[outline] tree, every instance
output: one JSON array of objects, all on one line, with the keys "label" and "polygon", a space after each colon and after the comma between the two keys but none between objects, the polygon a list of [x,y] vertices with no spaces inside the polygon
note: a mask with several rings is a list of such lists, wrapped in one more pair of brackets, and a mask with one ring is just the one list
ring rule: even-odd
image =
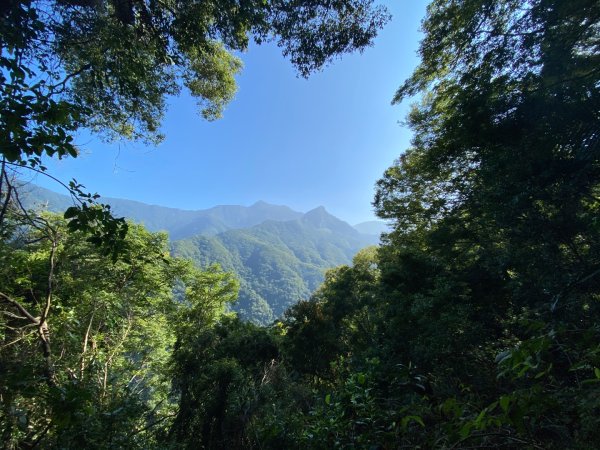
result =
[{"label": "tree", "polygon": [[273,334],[268,329],[259,327],[249,322],[242,322],[236,317],[229,316],[211,324],[204,323],[199,327],[184,326],[180,328],[173,356],[172,370],[174,387],[180,401],[177,416],[170,431],[170,440],[181,448],[234,449],[260,447],[253,444],[256,438],[247,431],[255,417],[263,407],[277,398],[268,392],[270,386],[279,375],[279,350]]},{"label": "tree", "polygon": [[68,232],[63,219],[49,215],[36,220],[37,228],[25,229],[19,227],[11,237],[0,243],[0,370],[1,387],[0,434],[4,448],[42,447],[47,448],[152,448],[161,430],[168,427],[174,416],[175,405],[170,400],[171,383],[168,374],[168,365],[176,337],[175,324],[184,317],[194,316],[194,324],[212,324],[235,295],[235,282],[216,268],[201,273],[189,262],[169,257],[166,234],[148,232],[141,227],[132,225],[126,239],[126,253],[116,262],[84,239],[81,232]]},{"label": "tree", "polygon": [[[426,33],[421,48],[423,61],[395,98],[422,94],[407,119],[415,134],[411,147],[379,180],[374,204],[381,217],[394,221],[379,250],[358,255],[352,267],[342,266],[328,272],[325,282],[309,301],[297,303],[273,329],[279,334],[282,379],[295,395],[283,394],[284,401],[263,400],[272,405],[270,413],[254,414],[251,427],[258,439],[247,447],[270,448],[281,438],[289,448],[597,448],[600,374],[599,329],[600,247],[598,223],[599,155],[598,151],[600,7],[596,1],[434,0],[423,24]],[[197,405],[214,405],[215,393],[222,392],[231,413],[244,385],[256,386],[235,358],[221,360],[202,367],[202,388],[195,390]],[[210,350],[212,356],[237,354],[228,346],[211,348],[212,336],[197,347]],[[236,333],[217,327],[228,343],[248,355],[247,342],[233,343]],[[223,425],[231,416],[224,414],[198,416]],[[194,387],[194,377],[189,375],[185,385]]]},{"label": "tree", "polygon": [[282,325],[285,330],[285,336],[282,343],[286,358],[295,371],[313,377],[332,378],[331,365],[341,356],[358,354],[375,345],[377,334],[373,321],[376,313],[378,269],[377,264],[377,248],[373,246],[361,250],[353,259],[353,267],[344,265],[327,271],[324,282],[313,294],[309,300],[298,302],[287,310]]},{"label": "tree", "polygon": [[[378,186],[374,204],[380,216],[395,221],[381,253],[382,287],[389,294],[388,325],[400,357],[416,359],[429,371],[445,418],[430,416],[431,421],[455,422],[455,433],[439,434],[434,442],[494,444],[500,442],[524,445],[562,448],[592,445],[597,437],[590,415],[592,386],[583,379],[595,379],[597,327],[598,309],[594,300],[600,287],[598,226],[599,148],[599,3],[592,1],[565,2],[546,0],[526,2],[473,0],[450,2],[432,1],[423,25],[426,34],[421,44],[422,63],[397,92],[395,102],[418,93],[423,95],[407,119],[415,134],[411,148],[385,173]],[[470,389],[468,395],[461,393],[453,379]],[[503,383],[500,389],[495,385],[494,371]]]}]

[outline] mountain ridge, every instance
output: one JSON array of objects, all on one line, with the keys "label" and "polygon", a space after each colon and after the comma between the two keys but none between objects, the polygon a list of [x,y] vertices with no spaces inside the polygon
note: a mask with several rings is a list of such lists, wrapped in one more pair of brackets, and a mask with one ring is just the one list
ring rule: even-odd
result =
[{"label": "mountain ridge", "polygon": [[[281,316],[286,309],[298,300],[308,298],[321,283],[327,269],[344,264],[350,264],[354,255],[362,248],[379,243],[379,235],[362,233],[346,222],[332,215],[321,205],[303,214],[283,205],[273,205],[260,200],[250,206],[230,205],[220,205],[204,210],[182,210],[123,199],[103,198],[102,202],[110,205],[116,215],[122,215],[143,224],[152,231],[166,230],[171,236],[171,251],[174,255],[190,259],[203,269],[217,262],[224,270],[234,272],[240,281],[239,301],[234,307],[242,318],[265,325]],[[43,203],[51,211],[62,211],[72,204],[71,199],[43,188],[32,186],[25,198],[27,206]]]},{"label": "mountain ridge", "polygon": [[[301,218],[288,221],[266,221],[250,228],[229,230],[212,236],[199,235],[186,239],[177,240],[172,243],[172,254],[194,260],[199,266],[205,268],[216,262],[226,270],[235,272],[240,280],[240,294],[235,310],[245,319],[264,324],[268,323],[280,316],[287,308],[300,299],[306,299],[322,282],[327,269],[351,262],[352,258],[361,248],[378,243],[375,236],[363,235],[346,223],[329,214],[324,209],[318,213],[320,221],[314,221],[314,214],[306,213]],[[324,228],[323,224],[336,225],[338,229]]]},{"label": "mountain ridge", "polygon": [[[298,218],[304,214],[283,205],[276,205],[260,200],[250,206],[234,205],[217,205],[207,209],[191,210],[151,204],[127,199],[103,197],[100,201],[111,206],[113,213],[117,216],[123,216],[144,225],[151,231],[167,231],[173,241],[199,234],[213,235],[228,229],[250,227],[271,219],[283,221]],[[42,206],[53,212],[61,212],[73,204],[70,197],[36,185],[30,184],[25,187],[23,196],[24,204],[30,208]]]},{"label": "mountain ridge", "polygon": [[[326,214],[364,234],[379,235],[381,230],[385,231],[387,227],[384,222],[378,221],[363,222],[353,226],[329,213],[324,206],[318,206],[304,213],[295,210],[285,205],[272,204],[260,199],[249,206],[237,205],[217,205],[204,209],[185,209],[147,203],[135,200],[109,197],[102,197],[100,201],[111,206],[113,213],[117,216],[122,216],[144,225],[151,231],[167,231],[173,241],[199,234],[215,235],[228,229],[243,228],[248,228],[268,220],[283,221],[297,219],[303,216],[312,217]],[[62,212],[73,204],[71,197],[31,183],[23,186],[23,203],[30,208],[41,206],[53,212]]]}]

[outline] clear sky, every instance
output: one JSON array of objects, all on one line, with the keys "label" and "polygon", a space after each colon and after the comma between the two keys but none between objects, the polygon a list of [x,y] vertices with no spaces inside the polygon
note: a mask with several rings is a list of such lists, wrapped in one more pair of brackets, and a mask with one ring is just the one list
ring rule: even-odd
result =
[{"label": "clear sky", "polygon": [[[422,0],[391,0],[386,3],[394,19],[381,31],[374,46],[361,53],[345,55],[328,67],[306,79],[298,78],[293,67],[274,45],[252,46],[242,57],[245,66],[238,80],[239,89],[236,97],[227,108],[222,119],[207,123],[198,114],[194,101],[186,95],[171,100],[163,129],[167,139],[158,147],[147,147],[140,143],[103,144],[97,139],[80,136],[77,141],[82,154],[76,159],[53,161],[48,165],[50,173],[65,181],[75,178],[92,192],[97,192],[104,197],[117,197],[183,209],[202,209],[221,204],[249,205],[259,200],[286,205],[303,212],[322,205],[331,213],[352,224],[374,219],[371,203],[376,181],[409,144],[410,132],[398,123],[404,119],[408,105],[393,106],[389,103],[395,91],[416,65],[420,22],[424,15],[426,2]],[[59,192],[57,186],[38,177],[34,182]]]}]

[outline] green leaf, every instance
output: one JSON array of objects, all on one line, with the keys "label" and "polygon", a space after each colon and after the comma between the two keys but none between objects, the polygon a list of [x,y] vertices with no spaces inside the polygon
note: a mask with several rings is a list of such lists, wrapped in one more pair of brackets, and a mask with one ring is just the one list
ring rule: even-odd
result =
[{"label": "green leaf", "polygon": [[460,430],[459,433],[462,439],[466,439],[470,434],[471,428],[472,428],[472,424],[471,422],[467,422]]},{"label": "green leaf", "polygon": [[503,396],[501,397],[500,398],[499,403],[502,410],[506,413],[508,410],[510,403],[510,397],[508,396]]},{"label": "green leaf", "polygon": [[79,208],[78,208],[74,206],[67,208],[67,209],[64,213],[64,218],[66,219],[70,219],[76,217],[79,213]]},{"label": "green leaf", "polygon": [[421,417],[416,415],[410,415],[402,418],[401,425],[401,426],[404,430],[410,422],[415,422],[422,426],[422,427],[426,427]]}]

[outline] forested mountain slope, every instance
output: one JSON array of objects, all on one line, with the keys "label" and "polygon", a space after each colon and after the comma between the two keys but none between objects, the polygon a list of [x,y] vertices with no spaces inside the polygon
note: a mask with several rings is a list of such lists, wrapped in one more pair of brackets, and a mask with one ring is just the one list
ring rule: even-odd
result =
[{"label": "forested mountain slope", "polygon": [[[167,230],[172,240],[171,248],[175,255],[191,259],[204,269],[216,263],[237,275],[241,284],[239,300],[233,307],[245,319],[264,324],[271,322],[297,301],[308,298],[324,279],[325,270],[343,264],[348,264],[361,248],[377,243],[382,222],[368,222],[365,234],[327,212],[324,207],[318,207],[304,214],[294,211],[286,206],[273,205],[260,201],[250,206],[221,205],[205,210],[191,211],[146,204],[124,199],[105,198],[101,200],[110,205],[114,213],[143,224],[151,231]],[[25,203],[31,207],[43,207],[54,212],[62,212],[72,205],[70,197],[30,184],[23,192]]]},{"label": "forested mountain slope", "polygon": [[[223,413],[235,413],[243,425],[257,405],[240,397],[244,415],[227,405],[227,397],[239,383],[252,392],[253,380],[238,370],[238,363],[226,354],[217,360],[201,345],[227,343],[263,376],[261,384],[267,386],[270,377],[262,363],[274,365],[279,353],[262,330],[229,314],[227,306],[237,297],[238,282],[215,267],[200,272],[191,262],[169,256],[168,236],[113,216],[111,209],[74,181],[65,187],[75,201],[63,203],[60,214],[28,209],[20,179],[43,173],[56,180],[50,168],[59,158],[79,158],[81,135],[110,142],[135,142],[145,146],[157,144],[164,139],[162,123],[171,100],[183,91],[197,102],[199,113],[207,120],[218,119],[236,91],[236,77],[243,65],[239,57],[253,43],[275,43],[303,77],[319,70],[344,53],[365,49],[373,43],[379,29],[390,19],[386,9],[370,0],[291,2],[268,0],[256,2],[119,0],[0,0],[0,301],[0,446],[4,449],[127,449],[242,448],[224,441],[223,436],[244,436],[243,428],[222,426]],[[227,212],[217,209],[195,221],[194,213],[184,213],[190,222],[175,220],[176,212],[157,210],[166,214],[136,219],[155,229],[181,224],[185,233],[215,233],[225,228],[254,225],[268,219],[292,219],[296,217],[255,217],[251,213],[232,223]],[[178,406],[180,399],[209,408],[208,426]],[[182,147],[169,154],[169,169],[189,163]],[[207,371],[185,361],[192,354],[198,363],[215,362]],[[192,381],[178,375],[182,366],[188,366]],[[206,382],[220,390],[212,399]],[[210,170],[228,170],[230,165],[211,165]],[[240,333],[228,333],[227,325],[239,327]],[[198,398],[196,388],[210,396]],[[182,431],[192,442],[179,438]],[[200,154],[209,156],[205,145]]]},{"label": "forested mountain slope", "polygon": [[290,306],[300,300],[308,298],[323,280],[325,269],[349,263],[358,250],[377,241],[378,237],[360,234],[353,227],[329,214],[322,206],[307,213],[298,219],[284,222],[268,221],[248,229],[229,230],[214,236],[198,236],[173,242],[172,246],[174,255],[191,259],[203,267],[218,262],[225,270],[237,273],[241,283],[239,301],[234,308],[245,318],[260,323],[267,323],[279,316]]}]

